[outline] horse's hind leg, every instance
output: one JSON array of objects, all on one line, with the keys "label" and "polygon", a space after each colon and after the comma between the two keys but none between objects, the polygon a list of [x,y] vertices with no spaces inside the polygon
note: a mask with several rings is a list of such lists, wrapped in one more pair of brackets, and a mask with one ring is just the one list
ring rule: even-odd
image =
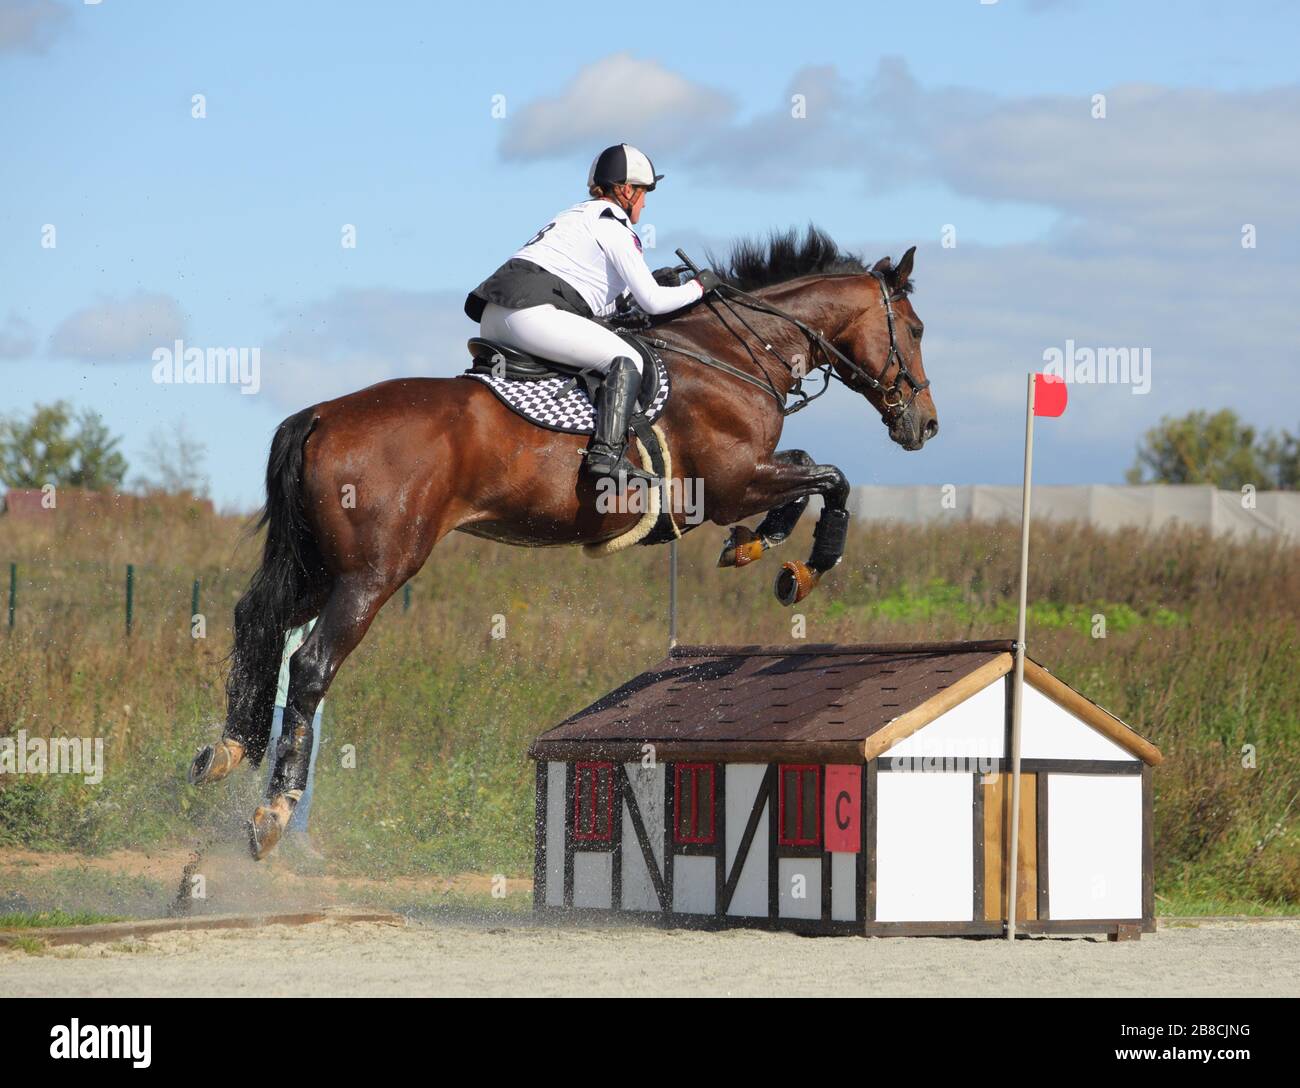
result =
[{"label": "horse's hind leg", "polygon": [[[756,529],[752,531],[742,524],[733,526],[724,544],[717,563],[719,567],[742,567],[760,558],[765,551],[782,543],[790,536],[808,504],[810,495],[802,496],[769,510]],[[805,451],[799,450],[776,451],[772,458],[773,463],[806,467],[814,466],[817,462]]]},{"label": "horse's hind leg", "polygon": [[406,577],[387,579],[368,569],[338,576],[313,631],[290,659],[288,694],[280,738],[274,753],[275,761],[264,803],[255,810],[250,827],[250,848],[255,859],[264,858],[279,841],[307,784],[313,740],[313,721],[316,709],[342,663],[363,638],[376,614]]}]

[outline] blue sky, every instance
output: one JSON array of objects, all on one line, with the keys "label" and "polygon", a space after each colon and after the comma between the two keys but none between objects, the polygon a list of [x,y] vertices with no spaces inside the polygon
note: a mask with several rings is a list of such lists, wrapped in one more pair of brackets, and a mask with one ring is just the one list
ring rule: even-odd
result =
[{"label": "blue sky", "polygon": [[[579,198],[593,153],[620,138],[639,143],[667,176],[645,212],[664,265],[675,247],[724,249],[730,238],[813,221],[870,258],[918,245],[915,305],[927,324],[926,360],[943,426],[940,438],[918,455],[890,447],[870,408],[841,389],[789,423],[784,442],[841,465],[855,482],[1016,482],[1023,375],[1064,343],[1151,349],[1152,392],[1117,386],[1076,387],[1067,417],[1040,428],[1035,473],[1042,483],[1120,481],[1142,432],[1166,414],[1228,406],[1262,428],[1300,425],[1296,307],[1300,164],[1300,91],[1294,58],[1300,20],[1290,3],[952,2],[712,5],[661,3],[636,10],[490,5],[0,1],[0,413],[27,413],[35,402],[61,398],[99,410],[136,461],[156,429],[180,423],[205,446],[213,496],[223,505],[250,509],[259,502],[266,447],[277,420],[302,406],[393,375],[456,373],[473,328],[460,312],[462,296],[557,210]],[[260,347],[264,383],[254,397],[228,387],[156,385],[150,348],[182,336],[188,345]],[[807,118],[790,118],[791,95],[805,95]],[[1107,117],[1089,116],[1094,94],[1106,95]],[[356,225],[357,248],[340,246],[343,225]],[[1242,225],[1256,227],[1257,247],[1242,249]],[[193,95],[206,96],[206,118],[191,117]],[[957,246],[941,246],[944,225],[955,227]],[[47,223],[58,245],[41,247]]]}]

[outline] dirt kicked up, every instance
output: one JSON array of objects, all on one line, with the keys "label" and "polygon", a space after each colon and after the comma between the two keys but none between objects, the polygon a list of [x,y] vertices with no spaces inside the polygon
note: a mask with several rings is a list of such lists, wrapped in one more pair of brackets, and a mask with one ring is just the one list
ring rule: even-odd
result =
[{"label": "dirt kicked up", "polygon": [[911,938],[809,938],[753,931],[707,933],[639,928],[562,928],[465,920],[397,925],[321,923],[235,931],[169,933],[115,944],[60,947],[36,954],[0,949],[0,991],[14,996],[329,996],[338,995],[554,996],[815,995],[872,996],[1232,996],[1300,996],[1300,921],[1179,923],[1135,942],[1109,943],[1102,939],[1035,938],[1021,941]]}]

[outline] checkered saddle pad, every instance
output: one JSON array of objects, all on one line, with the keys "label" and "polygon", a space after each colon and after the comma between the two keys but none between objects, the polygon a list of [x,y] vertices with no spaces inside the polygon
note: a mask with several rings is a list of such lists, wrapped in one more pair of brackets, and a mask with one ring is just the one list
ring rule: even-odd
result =
[{"label": "checkered saddle pad", "polygon": [[[517,414],[537,425],[552,430],[577,434],[590,434],[594,433],[595,411],[583,382],[575,376],[560,374],[538,380],[512,379],[478,371],[469,371],[464,376],[484,382],[498,398]],[[656,368],[658,383],[650,405],[641,408],[649,422],[654,422],[662,413],[670,392],[670,382],[667,368],[659,355],[647,347],[644,352],[650,355],[650,364]]]}]

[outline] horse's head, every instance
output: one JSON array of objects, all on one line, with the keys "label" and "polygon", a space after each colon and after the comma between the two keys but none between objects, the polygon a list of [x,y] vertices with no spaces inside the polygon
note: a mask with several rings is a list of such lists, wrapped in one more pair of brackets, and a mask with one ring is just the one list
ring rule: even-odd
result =
[{"label": "horse's head", "polygon": [[868,400],[880,414],[892,440],[907,450],[917,450],[938,433],[937,412],[925,373],[921,347],[923,325],[909,299],[915,247],[910,248],[896,267],[888,257],[879,260],[869,274],[845,277],[844,288],[854,293],[847,309],[856,314],[830,340],[854,365],[832,356],[832,365],[843,382]]}]

